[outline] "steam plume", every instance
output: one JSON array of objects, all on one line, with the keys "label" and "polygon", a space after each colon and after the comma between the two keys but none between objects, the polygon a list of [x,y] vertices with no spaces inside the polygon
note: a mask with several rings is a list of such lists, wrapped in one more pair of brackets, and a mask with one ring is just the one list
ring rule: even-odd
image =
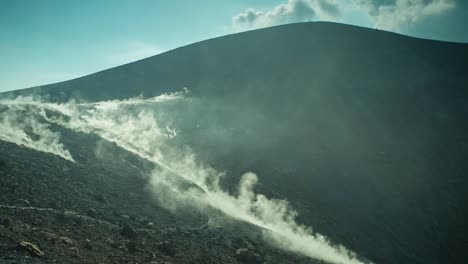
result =
[{"label": "steam plume", "polygon": [[14,101],[0,101],[0,140],[7,141],[43,152],[51,153],[73,162],[74,160],[69,152],[60,141],[60,133],[51,130],[49,124],[40,121],[43,109],[34,107],[35,105],[31,98],[19,98]]},{"label": "steam plume", "polygon": [[[32,99],[3,102],[8,107],[1,121],[0,138],[19,144],[58,155],[69,160],[73,160],[69,152],[65,150],[60,142],[60,135],[49,130],[46,124],[52,124],[76,131],[95,134],[141,157],[154,163],[156,169],[149,175],[151,185],[155,190],[161,203],[168,207],[176,207],[180,203],[190,204],[194,206],[207,206],[215,208],[229,216],[252,224],[262,228],[266,240],[281,248],[313,258],[336,264],[355,264],[362,263],[354,253],[341,246],[334,246],[322,235],[312,232],[310,228],[296,223],[297,212],[291,209],[285,200],[270,199],[253,191],[258,179],[254,173],[248,172],[243,175],[239,184],[239,194],[234,197],[220,187],[219,181],[223,174],[206,165],[187,147],[182,148],[174,143],[179,131],[171,111],[193,102],[188,90],[176,93],[166,94],[153,98],[134,98],[101,102],[79,104],[72,101],[64,104],[56,104]],[[29,144],[27,137],[20,133],[20,139],[12,138],[10,130],[23,131],[25,122],[31,127],[36,127],[35,133],[40,133],[41,141],[31,141],[35,144]],[[29,120],[21,122],[10,112],[12,108],[23,110],[35,106],[37,115]],[[47,140],[55,146],[52,150],[41,145]],[[51,116],[48,112],[57,113]]]}]

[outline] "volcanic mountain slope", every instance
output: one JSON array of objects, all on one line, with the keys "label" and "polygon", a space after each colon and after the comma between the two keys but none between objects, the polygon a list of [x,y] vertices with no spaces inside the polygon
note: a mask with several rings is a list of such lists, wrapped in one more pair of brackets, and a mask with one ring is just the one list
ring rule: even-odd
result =
[{"label": "volcanic mountain slope", "polygon": [[[468,125],[466,121],[468,116],[468,45],[418,39],[381,31],[329,23],[302,23],[247,32],[196,43],[153,57],[70,81],[6,93],[5,97],[34,96],[50,102],[94,102],[134,97],[149,98],[188,89],[191,102],[165,111],[165,116],[170,116],[170,125],[177,129],[177,146],[188,146],[205,163],[226,174],[220,185],[234,194],[240,175],[250,170],[259,176],[258,192],[272,197],[289,200],[292,207],[299,212],[299,221],[338,243],[377,263],[465,263],[468,234],[466,226],[468,207],[465,191],[467,186]],[[18,147],[5,143],[4,153],[9,153]],[[92,152],[74,151],[92,159]],[[64,138],[71,142],[77,141],[74,134]],[[203,240],[186,239],[197,244]],[[35,158],[44,154],[31,152]],[[90,167],[90,175],[98,174]],[[74,203],[81,201],[78,195]]]},{"label": "volcanic mountain slope", "polygon": [[[148,189],[147,181],[142,172],[146,166],[133,155],[122,150],[113,144],[96,137],[74,133],[67,147],[75,153],[77,164],[50,154],[39,152],[7,142],[0,141],[0,149],[2,156],[0,162],[0,201],[0,263],[246,263],[259,263],[263,261],[270,263],[319,263],[307,258],[290,254],[267,245],[260,240],[260,231],[240,223],[230,222],[221,215],[212,212],[209,217],[189,208],[183,211],[171,212],[158,206],[152,194]],[[96,157],[93,149],[96,144],[107,151],[105,156]],[[63,131],[64,138],[69,137],[71,132]],[[24,245],[25,242],[35,245],[37,249]]]}]

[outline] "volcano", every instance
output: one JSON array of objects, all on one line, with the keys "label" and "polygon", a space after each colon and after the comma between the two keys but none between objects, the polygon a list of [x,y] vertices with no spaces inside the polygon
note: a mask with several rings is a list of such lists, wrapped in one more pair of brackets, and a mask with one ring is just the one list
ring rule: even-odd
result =
[{"label": "volcano", "polygon": [[314,22],[285,25],[235,34],[199,42],[135,62],[72,80],[0,94],[0,243],[1,261],[7,263],[163,263],[305,263],[466,263],[468,204],[466,192],[468,168],[468,45],[414,38],[389,32],[334,23]]}]

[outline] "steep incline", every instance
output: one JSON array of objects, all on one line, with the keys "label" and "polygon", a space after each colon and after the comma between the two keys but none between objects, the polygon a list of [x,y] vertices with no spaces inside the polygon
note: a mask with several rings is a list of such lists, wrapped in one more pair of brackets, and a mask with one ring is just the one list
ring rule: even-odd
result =
[{"label": "steep incline", "polygon": [[244,171],[257,172],[262,184],[259,191],[280,198],[287,198],[298,211],[302,222],[378,263],[464,263],[468,256],[466,250],[468,203],[466,194],[468,167],[466,160],[468,153],[468,45],[417,39],[386,32],[330,23],[301,23],[247,32],[200,42],[149,58],[70,81],[8,93],[3,95],[41,95],[54,101],[81,100],[94,101],[126,98],[136,96],[150,97],[189,88],[195,105],[171,111],[181,142],[190,146],[202,159],[216,168],[227,171],[224,184],[230,189]]},{"label": "steep incline", "polygon": [[331,23],[299,23],[236,34],[200,42],[173,50],[156,56],[70,81],[48,85],[23,91],[24,93],[35,92],[52,93],[60,98],[84,98],[90,100],[105,100],[113,98],[125,98],[138,95],[156,96],[164,92],[178,90],[186,87],[201,95],[225,95],[229,93],[238,94],[245,91],[259,95],[266,93],[275,98],[299,91],[312,89],[341,91],[345,88],[355,94],[361,91],[380,92],[410,96],[418,90],[424,88],[430,92],[442,84],[453,93],[461,92],[465,73],[468,56],[467,45],[417,39],[381,31]]}]

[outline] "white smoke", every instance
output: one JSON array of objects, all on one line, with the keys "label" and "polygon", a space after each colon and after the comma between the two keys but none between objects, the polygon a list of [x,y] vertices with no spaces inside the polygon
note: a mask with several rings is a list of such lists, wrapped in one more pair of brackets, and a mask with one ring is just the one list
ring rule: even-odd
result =
[{"label": "white smoke", "polygon": [[[291,210],[286,200],[270,199],[263,195],[254,193],[254,187],[258,180],[256,174],[249,172],[243,175],[239,184],[239,196],[231,195],[220,187],[219,181],[223,174],[200,161],[190,148],[178,146],[172,142],[177,136],[179,128],[173,126],[174,122],[170,109],[186,104],[191,104],[194,99],[189,96],[188,89],[178,93],[166,94],[151,99],[137,98],[80,104],[72,101],[64,104],[59,104],[30,99],[11,100],[1,102],[9,108],[26,109],[33,106],[38,116],[27,121],[28,126],[35,127],[34,133],[39,133],[41,141],[28,140],[24,133],[14,132],[24,130],[24,121],[19,123],[18,118],[9,116],[9,109],[1,120],[0,138],[35,149],[52,153],[73,161],[69,152],[65,150],[60,142],[60,135],[49,130],[46,123],[52,124],[76,131],[95,134],[141,157],[154,163],[156,168],[150,175],[150,183],[161,203],[168,208],[177,208],[180,203],[203,207],[212,207],[231,217],[262,227],[266,240],[281,248],[331,263],[344,264],[361,264],[354,253],[341,246],[334,246],[322,235],[312,232],[311,229],[296,222],[297,211]],[[44,144],[52,141],[53,149],[47,148]],[[12,134],[18,135],[19,139],[13,138]],[[45,125],[38,120],[44,120]],[[56,114],[50,115],[48,111]]]},{"label": "white smoke", "polygon": [[0,101],[0,140],[7,141],[43,152],[51,153],[73,162],[74,160],[69,152],[60,141],[60,133],[52,131],[49,124],[40,121],[40,116],[44,115],[44,109],[34,107],[35,104],[31,98],[18,98],[14,101],[8,100],[4,100]]}]

